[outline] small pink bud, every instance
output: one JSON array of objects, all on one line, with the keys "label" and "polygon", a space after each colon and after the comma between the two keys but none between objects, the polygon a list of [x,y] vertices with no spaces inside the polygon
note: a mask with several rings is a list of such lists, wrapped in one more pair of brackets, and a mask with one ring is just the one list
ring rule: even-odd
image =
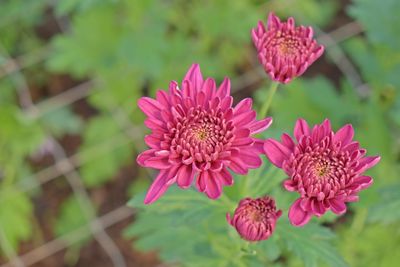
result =
[{"label": "small pink bud", "polygon": [[259,241],[268,239],[273,234],[277,219],[281,216],[282,212],[281,210],[276,210],[275,202],[273,198],[266,196],[264,197],[255,199],[249,198],[245,198],[240,201],[239,204],[234,213],[233,218],[230,217],[230,214],[227,214],[227,220],[237,231],[242,238],[248,241]]}]

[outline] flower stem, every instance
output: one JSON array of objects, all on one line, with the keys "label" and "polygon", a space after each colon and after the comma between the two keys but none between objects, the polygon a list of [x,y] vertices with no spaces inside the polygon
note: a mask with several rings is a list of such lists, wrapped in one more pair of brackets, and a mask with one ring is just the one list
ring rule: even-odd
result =
[{"label": "flower stem", "polygon": [[260,115],[260,119],[261,119],[265,118],[268,112],[270,106],[272,102],[272,100],[278,87],[279,83],[277,82],[272,82],[269,89],[269,93],[266,103],[265,101],[262,107],[261,106]]}]

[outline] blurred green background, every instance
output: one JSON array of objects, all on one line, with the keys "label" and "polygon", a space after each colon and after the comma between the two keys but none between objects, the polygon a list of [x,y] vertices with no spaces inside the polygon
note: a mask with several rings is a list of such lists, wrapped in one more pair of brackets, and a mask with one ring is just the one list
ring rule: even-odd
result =
[{"label": "blurred green background", "polygon": [[[400,180],[398,176],[400,161],[400,0],[285,0],[281,1],[239,0],[1,0],[0,8],[0,266],[97,266],[326,266],[398,266],[400,245]],[[283,132],[291,132],[296,118],[302,117],[313,123],[320,123],[325,118],[330,118],[335,129],[351,122],[356,129],[356,138],[371,155],[380,154],[383,160],[368,173],[374,177],[374,185],[361,193],[360,202],[351,204],[348,213],[339,218],[329,214],[302,230],[292,229],[283,218],[273,239],[247,248],[227,226],[224,215],[232,205],[212,204],[202,195],[191,191],[169,193],[159,204],[144,208],[140,204],[154,173],[137,167],[135,155],[146,148],[142,138],[148,132],[143,125],[144,117],[136,106],[137,99],[145,94],[154,97],[156,88],[166,89],[170,80],[180,81],[193,61],[199,63],[204,76],[214,77],[220,83],[225,75],[231,78],[235,103],[247,96],[254,96],[256,108],[265,100],[269,81],[258,64],[249,31],[272,10],[283,18],[294,16],[297,24],[312,25],[319,42],[326,46],[326,53],[303,76],[286,86],[281,86],[272,105],[273,125],[262,137],[277,137]],[[251,173],[253,179],[249,190],[239,193],[241,182],[226,192],[232,200],[241,195],[273,193],[279,206],[286,209],[294,196],[284,194],[278,185],[285,176],[266,163],[267,167]],[[131,197],[134,210],[125,205]]]}]

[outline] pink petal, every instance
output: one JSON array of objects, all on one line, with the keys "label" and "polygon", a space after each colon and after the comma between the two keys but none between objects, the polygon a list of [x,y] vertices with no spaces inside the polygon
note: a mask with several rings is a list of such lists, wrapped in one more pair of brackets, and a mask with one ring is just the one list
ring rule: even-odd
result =
[{"label": "pink petal", "polygon": [[341,142],[342,146],[343,147],[350,143],[352,140],[354,135],[354,131],[352,126],[351,124],[347,124],[337,131],[333,139],[334,143]]},{"label": "pink petal", "polygon": [[150,147],[154,149],[156,149],[160,148],[160,141],[161,143],[160,139],[153,134],[149,135],[146,135],[144,139],[145,143]]},{"label": "pink petal", "polygon": [[167,93],[165,91],[161,90],[157,90],[156,94],[156,98],[159,103],[165,108],[168,108],[170,105],[169,97]]},{"label": "pink petal", "polygon": [[257,121],[255,121],[248,126],[252,134],[256,134],[261,132],[265,130],[271,125],[273,120],[272,117],[270,117]]},{"label": "pink petal", "polygon": [[253,138],[254,144],[253,142],[253,147],[257,153],[262,154],[264,153],[264,143],[266,143],[262,140],[255,138]]},{"label": "pink petal", "polygon": [[160,117],[160,103],[157,101],[151,98],[147,97],[143,97],[138,100],[138,105],[141,110],[149,117],[153,117],[158,118]]},{"label": "pink petal", "polygon": [[196,188],[197,188],[199,192],[204,192],[206,189],[206,182],[209,178],[209,174],[208,171],[201,171],[197,177],[196,182]]},{"label": "pink petal", "polygon": [[242,174],[242,175],[247,174],[248,170],[248,168],[246,164],[239,158],[235,157],[231,157],[230,160],[229,168],[231,168],[235,173]]},{"label": "pink petal", "polygon": [[331,123],[329,119],[325,119],[322,125],[322,126],[324,130],[323,136],[327,136],[328,135],[332,132]]},{"label": "pink petal", "polygon": [[218,173],[219,179],[223,185],[233,185],[234,181],[231,173],[225,168],[224,168]]},{"label": "pink petal", "polygon": [[351,187],[354,190],[360,190],[364,189],[368,187],[373,183],[373,179],[371,177],[367,176],[361,176],[356,178],[355,178]]},{"label": "pink petal", "polygon": [[270,12],[268,18],[267,24],[268,30],[277,29],[279,29],[281,24],[279,17],[278,17],[272,12]]},{"label": "pink petal", "polygon": [[241,114],[250,110],[251,110],[252,104],[252,99],[250,98],[246,98],[242,100],[233,108],[234,116],[237,116]]},{"label": "pink petal", "polygon": [[222,98],[222,99],[220,107],[222,111],[226,111],[231,108],[233,102],[233,98],[230,96],[226,97]]},{"label": "pink petal", "polygon": [[241,149],[240,152],[240,156],[239,154],[240,159],[247,167],[254,168],[258,168],[261,166],[262,162],[262,161],[257,153],[253,153],[255,152],[251,149]]},{"label": "pink petal", "polygon": [[290,150],[293,151],[295,147],[295,144],[292,139],[288,134],[285,133],[281,135],[282,144],[285,146]]},{"label": "pink petal", "polygon": [[291,154],[291,152],[288,148],[277,141],[273,139],[267,139],[265,142],[264,146],[264,150],[266,155],[271,162],[275,165],[280,168],[282,168],[282,165],[285,160],[288,159]]},{"label": "pink petal", "polygon": [[157,169],[168,169],[172,166],[171,165],[168,161],[168,158],[160,157],[156,157],[154,156],[144,161],[144,165],[142,166]]},{"label": "pink petal", "polygon": [[303,226],[308,223],[311,218],[312,214],[309,212],[303,210],[300,205],[301,199],[299,198],[294,202],[290,208],[288,217],[292,225],[296,226],[297,227]]},{"label": "pink petal", "polygon": [[284,181],[283,184],[284,188],[287,190],[292,192],[297,190],[297,185],[292,179],[288,179]]},{"label": "pink petal", "polygon": [[302,136],[309,136],[310,134],[310,129],[307,123],[304,119],[298,119],[295,126],[294,131],[294,135],[298,142],[299,142]]},{"label": "pink petal", "polygon": [[230,96],[230,87],[231,87],[230,83],[230,79],[226,77],[225,77],[223,81],[219,87],[217,92],[216,96],[221,98],[222,100],[225,97]]},{"label": "pink petal", "polygon": [[187,80],[191,81],[194,86],[194,90],[197,90],[194,92],[196,95],[197,91],[198,89],[199,91],[202,87],[203,83],[203,77],[201,73],[200,66],[197,64],[193,64],[188,71],[185,76],[183,80]]},{"label": "pink petal", "polygon": [[339,200],[335,198],[331,199],[330,198],[329,202],[331,210],[336,214],[340,215],[345,213],[346,211],[346,206],[344,202],[344,200]]},{"label": "pink petal", "polygon": [[147,150],[139,154],[137,158],[137,162],[139,165],[144,167],[145,165],[145,161],[153,157],[154,157],[154,152],[157,150],[153,149],[149,149],[151,150]]},{"label": "pink petal", "polygon": [[163,195],[168,188],[170,186],[167,184],[168,178],[168,171],[166,170],[162,170],[155,179],[149,189],[144,200],[144,204],[150,204],[157,200],[159,197]]},{"label": "pink petal", "polygon": [[221,186],[218,181],[217,181],[213,175],[213,173],[210,173],[209,177],[205,180],[206,184],[206,190],[205,192],[207,196],[211,199],[217,199],[221,194],[222,190]]},{"label": "pink petal", "polygon": [[244,112],[238,115],[235,115],[234,119],[233,117],[233,121],[237,127],[242,127],[246,126],[254,120],[255,120],[256,116],[256,112],[253,110],[249,110],[251,111]]},{"label": "pink petal", "polygon": [[207,78],[205,82],[203,84],[202,90],[205,94],[205,98],[206,102],[207,102],[213,99],[216,93],[216,85],[215,80],[211,78]]},{"label": "pink petal", "polygon": [[354,171],[357,173],[361,173],[377,164],[380,160],[380,156],[373,156],[369,157],[365,157],[360,160],[359,159],[359,164],[357,168]]},{"label": "pink petal", "polygon": [[182,165],[179,169],[177,173],[177,182],[178,186],[185,189],[191,186],[195,173],[195,172],[191,165]]}]

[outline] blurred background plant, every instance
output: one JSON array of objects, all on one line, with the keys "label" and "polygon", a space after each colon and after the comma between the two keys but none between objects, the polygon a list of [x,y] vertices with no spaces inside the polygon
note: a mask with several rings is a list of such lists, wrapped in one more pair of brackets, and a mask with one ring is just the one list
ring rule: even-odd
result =
[{"label": "blurred background plant", "polygon": [[[400,258],[395,252],[400,250],[400,185],[398,176],[400,163],[400,26],[400,2],[396,0],[375,1],[371,0],[287,0],[283,1],[237,0],[158,0],[139,1],[123,0],[5,0],[0,3],[0,260],[1,266],[138,266],[317,266],[397,266]],[[253,95],[258,108],[266,97],[268,81],[257,61],[250,37],[250,29],[272,9],[281,17],[294,16],[299,23],[314,25],[318,39],[328,47],[324,57],[311,67],[302,78],[280,88],[271,108],[274,124],[262,137],[278,137],[282,131],[291,132],[296,118],[303,117],[312,123],[318,123],[328,116],[336,129],[346,123],[353,123],[357,137],[370,154],[380,154],[383,160],[369,173],[375,178],[373,186],[361,194],[361,201],[351,205],[350,212],[341,217],[329,216],[322,220],[313,220],[309,226],[299,230],[288,225],[285,212],[294,195],[283,193],[279,183],[286,177],[266,162],[263,168],[250,173],[247,186],[243,186],[244,178],[237,177],[235,186],[226,190],[227,199],[212,202],[197,192],[172,190],[154,205],[142,207],[143,194],[155,174],[136,166],[135,155],[144,149],[143,137],[147,132],[142,125],[144,117],[136,108],[136,100],[143,95],[154,96],[156,88],[166,88],[170,80],[181,80],[190,63],[199,62],[205,76],[215,77],[220,83],[225,75],[231,77],[235,101]],[[267,193],[275,196],[278,207],[285,210],[272,239],[248,246],[225,222],[225,212],[232,212],[238,200],[245,196],[257,197]],[[131,197],[129,202],[133,209],[124,206]]]}]

